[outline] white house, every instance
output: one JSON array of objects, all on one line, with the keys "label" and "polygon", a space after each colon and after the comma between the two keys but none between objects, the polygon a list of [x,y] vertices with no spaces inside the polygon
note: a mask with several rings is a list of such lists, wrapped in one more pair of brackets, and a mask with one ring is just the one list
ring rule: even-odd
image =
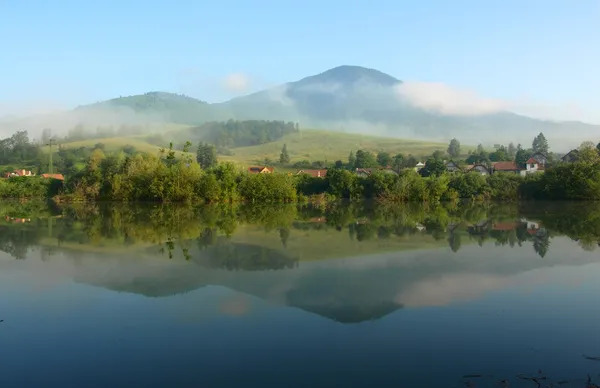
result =
[{"label": "white house", "polygon": [[545,168],[544,164],[541,164],[538,160],[533,157],[532,157],[527,160],[527,161],[525,165],[525,169],[520,170],[520,175],[524,176],[532,173],[536,173],[544,170]]}]

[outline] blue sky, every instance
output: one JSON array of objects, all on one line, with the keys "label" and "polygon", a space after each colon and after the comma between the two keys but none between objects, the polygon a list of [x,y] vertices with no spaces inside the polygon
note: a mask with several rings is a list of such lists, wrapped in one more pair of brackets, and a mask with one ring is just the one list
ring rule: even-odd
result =
[{"label": "blue sky", "polygon": [[[66,0],[2,0],[0,4],[0,34],[3,38],[0,59],[0,108],[51,103],[67,107],[124,95],[160,90],[185,93],[210,102],[315,74],[341,64],[352,64],[375,68],[403,80],[441,83],[471,91],[487,98],[526,102],[539,108],[578,110],[582,118],[600,122],[598,91],[600,87],[600,2],[596,0],[522,0],[320,1],[306,0],[302,2],[221,0],[217,1],[106,0],[101,2]],[[232,91],[222,85],[231,73],[241,74],[248,82],[248,89]]]}]

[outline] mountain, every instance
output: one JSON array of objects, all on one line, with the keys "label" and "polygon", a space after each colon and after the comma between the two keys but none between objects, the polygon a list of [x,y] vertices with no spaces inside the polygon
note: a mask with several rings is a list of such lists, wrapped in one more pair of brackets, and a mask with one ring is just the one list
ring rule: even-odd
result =
[{"label": "mountain", "polygon": [[123,97],[79,107],[72,111],[18,120],[5,120],[0,123],[0,130],[13,132],[17,129],[68,128],[80,123],[95,125],[170,123],[197,125],[210,121],[261,119],[299,122],[303,128],[319,128],[339,131],[408,138],[447,140],[455,136],[465,143],[471,144],[515,141],[528,145],[537,133],[543,132],[549,140],[564,147],[574,147],[584,140],[594,140],[600,132],[600,126],[576,122],[556,122],[536,119],[509,112],[500,112],[471,116],[445,114],[421,108],[399,94],[399,89],[407,85],[398,79],[374,69],[347,65],[334,68],[318,74],[224,102],[212,104],[187,96],[163,92],[152,92],[141,95]]},{"label": "mountain", "polygon": [[[398,91],[403,85],[402,81],[377,70],[356,66],[340,66],[319,74],[273,88],[233,99],[219,105],[225,110],[229,110],[236,119],[257,119],[269,117],[298,121],[305,127],[317,127],[408,138],[445,139],[455,137],[470,143],[520,141],[528,144],[537,133],[544,132],[547,137],[578,144],[587,136],[594,136],[600,133],[600,126],[576,122],[556,122],[536,119],[509,112],[467,116],[444,114],[420,108],[401,98]],[[577,133],[581,138],[573,139],[573,133]]]}]

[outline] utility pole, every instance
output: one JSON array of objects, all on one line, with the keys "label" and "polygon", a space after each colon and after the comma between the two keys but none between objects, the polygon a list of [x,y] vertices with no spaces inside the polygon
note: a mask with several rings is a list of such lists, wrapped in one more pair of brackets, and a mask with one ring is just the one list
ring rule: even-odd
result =
[{"label": "utility pole", "polygon": [[46,145],[50,146],[49,147],[49,173],[52,174],[53,174],[53,150],[52,148],[54,144],[54,139],[52,138],[50,138],[48,143]]}]

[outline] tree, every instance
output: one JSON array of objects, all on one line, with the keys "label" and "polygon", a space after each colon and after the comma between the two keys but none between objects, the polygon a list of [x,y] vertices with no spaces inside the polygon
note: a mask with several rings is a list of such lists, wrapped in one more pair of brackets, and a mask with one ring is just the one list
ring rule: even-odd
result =
[{"label": "tree", "polygon": [[456,158],[460,156],[460,142],[455,138],[450,141],[447,151],[447,152],[451,157]]},{"label": "tree", "polygon": [[51,137],[51,129],[47,128],[45,128],[42,132],[41,138],[42,144],[46,144],[50,141]]},{"label": "tree", "polygon": [[424,167],[419,172],[422,176],[426,177],[431,176],[438,176],[443,174],[446,170],[445,165],[442,160],[436,159],[431,159],[427,160]]},{"label": "tree", "polygon": [[517,150],[513,142],[511,142],[508,147],[508,156],[512,159],[514,158],[517,151]]},{"label": "tree", "polygon": [[392,167],[395,172],[399,173],[405,165],[405,159],[403,154],[400,153],[395,156],[394,157],[392,161]]},{"label": "tree", "polygon": [[533,139],[532,145],[533,153],[540,153],[547,154],[549,149],[549,146],[547,141],[544,135],[540,131],[540,134]]},{"label": "tree", "polygon": [[524,166],[533,153],[533,152],[529,150],[520,149],[516,152],[515,159],[515,163],[520,167]]},{"label": "tree", "polygon": [[284,144],[281,151],[279,160],[281,164],[286,164],[290,162],[290,157],[287,150],[287,146],[288,145]]},{"label": "tree", "polygon": [[433,159],[438,160],[442,160],[444,156],[444,152],[440,150],[435,150],[432,155]]},{"label": "tree", "polygon": [[217,156],[215,147],[206,143],[199,143],[197,150],[196,159],[197,161],[203,169],[208,169],[217,166]]},{"label": "tree", "polygon": [[485,150],[482,144],[479,144],[477,147],[477,153],[480,154],[484,153],[485,151]]},{"label": "tree", "polygon": [[581,144],[578,150],[579,150],[578,157],[578,161],[590,163],[596,163],[600,161],[600,156],[594,143],[590,141],[586,141]]},{"label": "tree", "polygon": [[357,150],[356,155],[355,168],[370,168],[375,167],[377,166],[377,162],[374,156],[371,152],[362,150]]},{"label": "tree", "polygon": [[379,152],[377,156],[377,162],[380,166],[385,167],[386,167],[390,166],[392,162],[392,158],[390,154],[386,152]]},{"label": "tree", "polygon": [[348,166],[350,169],[354,169],[356,164],[356,158],[353,152],[351,151],[348,158]]}]

